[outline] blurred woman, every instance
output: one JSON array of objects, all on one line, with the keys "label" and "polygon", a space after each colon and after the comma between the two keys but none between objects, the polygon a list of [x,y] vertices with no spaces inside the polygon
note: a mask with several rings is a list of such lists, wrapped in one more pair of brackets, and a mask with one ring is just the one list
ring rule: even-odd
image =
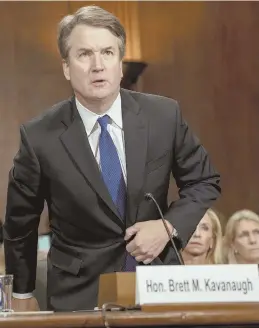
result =
[{"label": "blurred woman", "polygon": [[213,264],[217,264],[222,263],[222,231],[220,221],[218,216],[214,210],[209,209],[204,216],[197,226],[195,231],[184,250],[182,252],[183,260],[186,265]]},{"label": "blurred woman", "polygon": [[223,246],[224,262],[232,264],[252,264],[254,263],[259,264],[259,216],[252,211],[245,209],[240,211],[235,212],[229,219],[226,226],[224,239]]}]

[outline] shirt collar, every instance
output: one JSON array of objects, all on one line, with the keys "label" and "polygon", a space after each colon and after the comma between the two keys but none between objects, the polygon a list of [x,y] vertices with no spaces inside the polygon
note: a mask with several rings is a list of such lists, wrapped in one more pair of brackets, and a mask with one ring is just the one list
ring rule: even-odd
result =
[{"label": "shirt collar", "polygon": [[111,106],[106,112],[100,115],[95,113],[91,111],[85,107],[79,102],[77,98],[75,98],[76,106],[83,122],[85,127],[86,132],[88,136],[92,133],[95,126],[98,118],[103,116],[105,115],[109,115],[109,116],[114,123],[121,129],[123,128],[122,120],[121,99],[120,93],[119,93],[113,104]]}]

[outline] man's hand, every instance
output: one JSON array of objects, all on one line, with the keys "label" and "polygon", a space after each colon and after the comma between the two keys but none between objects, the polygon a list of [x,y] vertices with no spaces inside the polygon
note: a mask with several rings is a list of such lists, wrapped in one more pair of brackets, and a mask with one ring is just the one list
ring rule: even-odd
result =
[{"label": "man's hand", "polygon": [[40,309],[37,301],[35,297],[31,297],[31,298],[24,299],[12,298],[12,309],[16,312],[21,312],[36,311],[40,311]]},{"label": "man's hand", "polygon": [[[135,258],[137,262],[142,262],[145,264],[149,264],[162,252],[169,240],[168,235],[161,219],[159,220],[153,220],[142,222],[137,223],[130,227],[126,230],[125,239],[126,241],[135,235],[134,239],[130,241],[126,247],[126,250]],[[173,233],[173,227],[167,220],[166,222],[170,232]]]}]

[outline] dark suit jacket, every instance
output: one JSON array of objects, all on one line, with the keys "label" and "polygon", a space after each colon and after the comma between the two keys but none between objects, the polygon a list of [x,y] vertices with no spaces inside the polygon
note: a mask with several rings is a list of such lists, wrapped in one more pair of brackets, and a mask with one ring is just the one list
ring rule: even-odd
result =
[{"label": "dark suit jacket", "polygon": [[[144,198],[145,193],[151,192],[161,207],[166,217],[178,231],[183,247],[187,243],[200,219],[220,193],[219,176],[212,166],[207,153],[182,118],[177,102],[167,98],[128,91],[121,89],[127,173],[127,213],[126,224],[121,219],[102,180],[96,161],[92,153],[84,128],[73,99],[59,103],[39,117],[21,127],[21,142],[19,151],[14,160],[14,168],[10,171],[5,226],[5,245],[7,273],[14,273],[14,292],[22,293],[31,292],[35,287],[36,258],[39,219],[45,199],[48,203],[53,240],[48,259],[48,303],[50,309],[67,311],[93,308],[97,303],[98,281],[100,273],[117,271],[121,270],[126,255],[124,238],[125,228],[137,222],[160,218],[156,207]],[[168,190],[171,171],[180,190],[180,198],[168,207],[167,202]],[[168,246],[154,263],[177,264],[175,253]]]}]

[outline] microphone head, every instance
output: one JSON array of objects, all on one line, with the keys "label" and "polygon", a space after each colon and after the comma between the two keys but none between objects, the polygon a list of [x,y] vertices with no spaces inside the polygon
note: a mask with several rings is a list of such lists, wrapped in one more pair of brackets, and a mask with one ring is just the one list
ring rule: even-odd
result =
[{"label": "microphone head", "polygon": [[148,200],[152,199],[152,194],[150,193],[146,193],[145,195],[145,199]]}]

